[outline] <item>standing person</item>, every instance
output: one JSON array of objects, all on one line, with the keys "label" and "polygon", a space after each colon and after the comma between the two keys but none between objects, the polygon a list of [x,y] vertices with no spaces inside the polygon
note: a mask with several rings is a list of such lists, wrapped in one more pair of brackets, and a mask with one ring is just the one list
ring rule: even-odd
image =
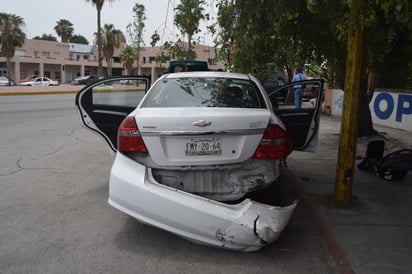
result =
[{"label": "standing person", "polygon": [[[302,102],[304,90],[304,85],[302,84],[298,84],[300,85],[294,85],[293,87],[294,91],[295,105],[296,108],[301,108],[302,106]],[[303,72],[302,68],[296,68],[295,74],[292,79],[292,82],[306,80],[306,76],[303,73]]]}]

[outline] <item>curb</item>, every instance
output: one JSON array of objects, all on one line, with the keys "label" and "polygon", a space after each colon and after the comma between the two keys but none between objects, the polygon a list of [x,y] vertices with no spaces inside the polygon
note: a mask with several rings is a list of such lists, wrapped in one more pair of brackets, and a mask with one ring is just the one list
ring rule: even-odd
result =
[{"label": "curb", "polygon": [[335,263],[339,273],[349,274],[353,274],[355,273],[342,247],[338,243],[332,232],[330,230],[326,221],[320,212],[319,208],[316,204],[302,189],[301,184],[303,183],[299,177],[286,167],[281,171],[288,173],[288,177],[294,178],[292,185],[293,189],[297,192],[303,205],[307,209],[309,214],[312,218],[315,226],[319,229],[321,236],[325,244],[328,251]]},{"label": "curb", "polygon": [[20,92],[0,92],[0,96],[19,96],[36,95],[45,95],[68,94],[75,94],[79,91],[72,91],[66,90],[68,91],[42,91]]}]

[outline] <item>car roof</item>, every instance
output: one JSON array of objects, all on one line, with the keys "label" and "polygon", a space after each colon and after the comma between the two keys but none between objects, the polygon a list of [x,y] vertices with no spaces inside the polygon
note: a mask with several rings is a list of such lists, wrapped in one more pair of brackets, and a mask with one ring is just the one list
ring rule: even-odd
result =
[{"label": "car roof", "polygon": [[248,80],[250,79],[249,75],[245,74],[228,72],[214,71],[191,71],[187,72],[183,72],[166,74],[165,73],[164,78],[179,78],[186,77],[184,78],[197,77],[217,77],[222,78],[243,79]]}]

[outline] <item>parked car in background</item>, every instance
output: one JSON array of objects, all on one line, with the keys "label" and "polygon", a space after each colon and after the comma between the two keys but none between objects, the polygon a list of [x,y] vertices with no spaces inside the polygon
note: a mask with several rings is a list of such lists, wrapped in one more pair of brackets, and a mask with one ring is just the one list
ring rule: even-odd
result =
[{"label": "parked car in background", "polygon": [[59,85],[59,82],[51,79],[47,77],[37,77],[31,80],[19,83],[19,85],[24,86],[55,86]]},{"label": "parked car in background", "polygon": [[38,77],[41,77],[38,75],[30,75],[25,78],[18,81],[18,83],[21,83],[30,81]]},{"label": "parked car in background", "polygon": [[75,79],[70,83],[73,85],[89,85],[97,81],[102,78],[104,78],[94,75],[86,75],[88,76],[79,77]]},{"label": "parked car in background", "polygon": [[[251,75],[224,72],[199,71],[163,74],[149,90],[150,78],[131,76],[107,78],[82,89],[77,95],[75,101],[83,126],[102,137],[115,156],[109,183],[109,205],[143,222],[171,232],[197,243],[241,251],[255,251],[276,240],[288,222],[297,204],[295,199],[286,202],[282,201],[281,176],[282,164],[293,150],[313,151],[316,146],[321,108],[319,104],[300,109],[290,108],[277,108],[276,98],[271,98],[259,81]],[[318,79],[309,82],[318,87],[318,102],[322,96],[323,80]],[[289,89],[294,84],[285,84],[282,88]],[[121,85],[123,81],[128,81],[129,85]]]},{"label": "parked car in background", "polygon": [[12,79],[7,76],[0,76],[0,86],[15,86],[16,84],[16,82]]},{"label": "parked car in background", "polygon": [[168,73],[182,72],[189,71],[209,71],[208,64],[206,61],[198,61],[192,60],[190,61],[171,61],[169,64],[167,72]]},{"label": "parked car in background", "polygon": [[285,77],[284,73],[283,73],[280,71],[273,71],[268,78],[264,81],[262,83],[267,93],[269,94],[280,87],[286,83],[287,83],[287,79]]}]

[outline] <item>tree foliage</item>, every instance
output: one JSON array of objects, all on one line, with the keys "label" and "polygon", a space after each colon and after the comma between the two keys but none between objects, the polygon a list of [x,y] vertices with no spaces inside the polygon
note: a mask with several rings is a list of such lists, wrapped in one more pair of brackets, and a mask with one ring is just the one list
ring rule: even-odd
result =
[{"label": "tree foliage", "polygon": [[135,49],[136,58],[137,64],[137,68],[138,70],[139,66],[140,53],[144,46],[143,32],[144,32],[146,16],[145,11],[145,6],[141,4],[137,3],[136,2],[133,8],[134,15],[133,16],[133,22],[128,24],[127,27],[127,33],[132,45]]},{"label": "tree foliage", "polygon": [[200,20],[206,19],[210,18],[208,14],[204,14],[205,0],[181,0],[180,4],[175,8],[175,15],[174,22],[177,27],[183,35],[187,34],[188,38],[188,48],[186,56],[187,59],[193,59],[194,55],[193,54],[192,45],[193,37],[196,33],[200,32],[199,26]]},{"label": "tree foliage", "polygon": [[127,74],[132,75],[133,73],[133,66],[137,58],[136,50],[135,47],[134,47],[130,45],[126,45],[122,51],[119,56],[120,58],[120,60],[124,67],[126,68]]},{"label": "tree foliage", "polygon": [[[182,0],[179,5],[175,9],[174,23],[180,31],[183,36],[187,35],[187,43],[182,41],[181,37],[176,36],[177,40],[169,41],[164,42],[159,53],[155,58],[156,62],[160,65],[170,60],[193,60],[197,58],[196,52],[193,49],[193,45],[197,43],[194,40],[194,35],[200,32],[199,26],[200,20],[209,20],[209,14],[204,12],[206,4],[205,0]],[[156,32],[151,37],[151,45],[153,48],[160,39],[160,35]]]},{"label": "tree foliage", "polygon": [[39,40],[52,41],[57,42],[57,38],[54,35],[50,34],[42,34],[42,36],[36,36],[32,38],[35,40]]},{"label": "tree foliage", "polygon": [[[292,68],[298,65],[313,64],[324,68],[322,76],[328,78],[327,67],[333,67],[335,79],[329,79],[342,88],[344,76],[344,67],[346,60],[346,41],[348,32],[358,29],[365,30],[365,58],[364,62],[365,70],[374,71],[382,69],[382,64],[387,63],[389,56],[402,55],[406,58],[396,59],[410,67],[412,57],[411,50],[411,4],[409,0],[373,0],[366,1],[354,0],[350,1],[310,0],[305,1],[297,0],[282,1],[276,0],[253,1],[241,0],[222,0],[217,4],[218,12],[217,25],[212,27],[215,31],[216,43],[220,48],[218,56],[226,65],[236,71],[245,72],[252,72],[257,75],[259,79],[264,80],[272,70],[271,66],[282,68]],[[350,5],[355,1],[360,1],[365,8],[351,15],[349,14]],[[401,73],[403,78],[412,71],[395,69],[391,66],[392,75]]]},{"label": "tree foliage", "polygon": [[62,20],[57,21],[55,26],[54,29],[56,31],[57,35],[61,37],[61,42],[63,42],[68,43],[71,38],[73,34],[74,30],[73,25],[70,21],[65,19],[60,19]]},{"label": "tree foliage", "polygon": [[15,48],[23,46],[25,41],[26,37],[25,33],[21,29],[24,25],[24,21],[22,17],[14,15],[15,14],[0,13],[0,40],[1,50],[0,55],[6,57],[7,71],[7,75],[10,75],[11,59],[15,53]]},{"label": "tree foliage", "polygon": [[[332,10],[336,10],[332,22],[334,27],[332,35],[326,37],[336,45],[346,45],[347,37],[348,33],[354,31],[361,31],[364,33],[363,54],[363,85],[366,91],[366,83],[367,73],[374,76],[376,82],[369,85],[368,89],[373,90],[375,84],[382,86],[384,79],[390,79],[392,87],[406,87],[406,79],[411,73],[412,60],[411,47],[412,38],[410,33],[412,29],[412,4],[407,0],[387,0],[351,1],[347,2],[341,1],[338,9],[336,9],[336,2],[323,0],[325,1],[310,1],[313,14],[331,20],[324,14]],[[318,56],[325,52],[324,56],[334,61],[334,69],[336,72],[336,85],[343,88],[344,70],[344,66],[346,59],[345,47],[337,51],[328,51],[317,46],[316,51]],[[357,2],[361,7],[350,14],[349,10]],[[399,53],[404,53],[403,57],[399,58]],[[404,81],[400,81],[396,79],[404,79]],[[391,64],[394,66],[387,66]]]},{"label": "tree foliage", "polygon": [[[86,0],[87,2],[91,2],[93,6],[97,7],[96,8],[97,14],[97,37],[96,42],[98,50],[98,74],[99,76],[103,76],[103,65],[102,60],[103,62],[102,47],[102,38],[101,29],[102,31],[101,24],[101,11],[105,2],[106,2],[105,0]],[[112,2],[115,0],[108,0],[106,1],[108,2]]]},{"label": "tree foliage", "polygon": [[192,60],[196,59],[196,53],[192,50],[186,49],[182,40],[178,39],[177,41],[173,42],[168,41],[163,44],[162,49],[162,53],[166,56],[168,60],[172,59],[173,60],[183,61],[184,60]]},{"label": "tree foliage", "polygon": [[70,40],[71,43],[75,43],[88,45],[89,43],[89,42],[86,37],[83,36],[79,34],[76,35],[76,34],[72,36]]},{"label": "tree foliage", "polygon": [[120,47],[121,43],[125,43],[126,41],[125,37],[121,30],[115,29],[113,24],[105,24],[101,35],[101,40],[103,57],[104,57],[108,65],[108,77],[112,76],[112,59],[114,55],[114,49]]}]

